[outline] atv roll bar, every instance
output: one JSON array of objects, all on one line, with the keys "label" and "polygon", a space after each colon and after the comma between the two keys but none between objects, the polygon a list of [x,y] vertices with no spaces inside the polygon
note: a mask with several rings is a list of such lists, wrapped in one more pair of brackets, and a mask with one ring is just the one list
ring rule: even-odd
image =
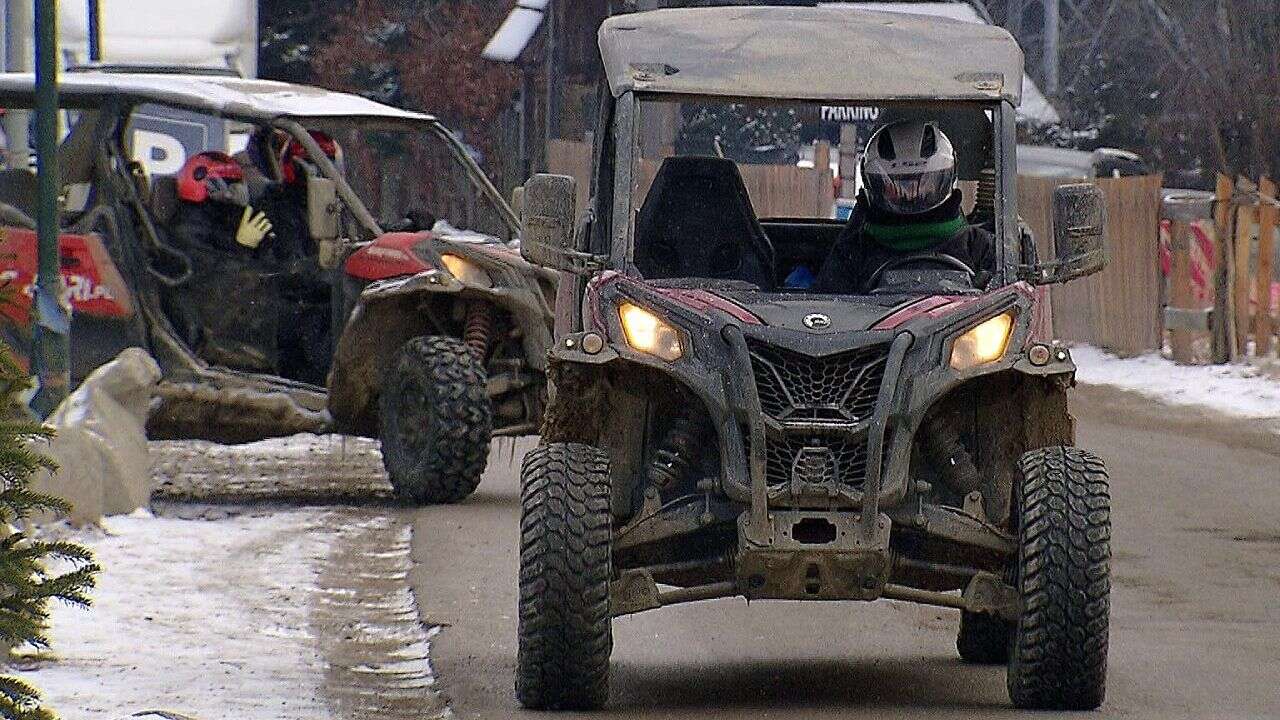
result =
[{"label": "atv roll bar", "polygon": [[[282,118],[275,121],[275,126],[287,132],[298,141],[317,164],[326,178],[334,181],[339,195],[361,224],[376,237],[382,235],[384,231],[343,175],[305,128],[296,120]],[[470,181],[482,194],[487,195],[514,237],[520,234],[520,220],[483,171],[475,162],[454,135],[438,122],[432,121],[427,125],[431,133],[443,142],[451,157],[464,168]]]},{"label": "atv roll bar", "polygon": [[451,155],[465,168],[471,181],[484,193],[488,195],[514,236],[518,237],[521,230],[520,220],[510,206],[480,167],[475,162],[455,135],[438,122],[432,122],[430,126],[432,130],[445,144],[450,150]]},{"label": "atv roll bar", "polygon": [[307,130],[298,121],[287,119],[276,120],[276,126],[286,131],[298,141],[308,153],[309,159],[315,162],[326,177],[335,183],[338,194],[351,210],[357,219],[375,238],[383,234],[383,230],[335,165]]}]

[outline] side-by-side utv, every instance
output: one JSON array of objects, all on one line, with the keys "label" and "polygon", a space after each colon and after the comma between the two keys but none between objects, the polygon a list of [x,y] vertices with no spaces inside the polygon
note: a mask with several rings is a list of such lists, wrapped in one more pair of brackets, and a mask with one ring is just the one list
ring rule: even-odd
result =
[{"label": "side-by-side utv", "polygon": [[[152,437],[242,442],[302,432],[335,432],[379,438],[392,484],[403,499],[421,503],[458,501],[475,489],[485,465],[491,434],[533,435],[541,422],[546,354],[551,337],[556,274],[523,261],[514,245],[519,221],[459,140],[433,117],[314,87],[215,75],[88,71],[67,73],[60,81],[61,120],[68,129],[59,149],[62,272],[71,309],[71,380],[77,381],[128,346],[145,347],[158,361],[164,373],[148,429]],[[2,75],[0,103],[6,114],[5,167],[0,173],[0,278],[19,290],[4,311],[3,333],[8,344],[24,352],[31,338],[28,313],[35,263],[35,181],[21,131],[35,100],[31,75]],[[275,232],[253,250],[232,241],[241,207],[205,208],[183,197],[184,161],[210,151],[239,162],[234,176],[255,187],[248,204],[269,209]],[[187,232],[203,213],[231,215],[230,229]]]},{"label": "side-by-side utv", "polygon": [[[610,91],[596,138],[590,205],[576,221],[571,177],[536,175],[525,187],[523,254],[531,261],[577,279],[560,297],[542,442],[523,462],[517,696],[527,708],[596,708],[607,701],[612,618],[687,602],[740,596],[752,601],[907,601],[959,610],[958,653],[970,663],[1007,663],[1009,696],[1023,708],[1091,709],[1103,702],[1108,641],[1110,530],[1108,476],[1100,459],[1077,447],[1066,398],[1076,370],[1067,349],[1047,336],[1042,287],[1098,271],[1105,262],[1102,195],[1092,186],[1063,186],[1054,197],[1054,258],[1040,258],[1034,239],[1020,229],[1015,182],[1016,117],[1024,59],[1014,39],[999,28],[901,15],[825,8],[725,7],[657,11],[612,17],[598,33]],[[860,219],[834,220],[823,212],[760,217],[754,208],[797,164],[795,145],[824,135],[823,118],[840,115],[935,122],[955,144],[968,222],[994,233],[994,272],[936,252],[909,252],[875,269],[861,292],[825,295],[807,282]],[[741,127],[769,142],[739,142]],[[829,108],[868,108],[866,112],[826,113]]]}]

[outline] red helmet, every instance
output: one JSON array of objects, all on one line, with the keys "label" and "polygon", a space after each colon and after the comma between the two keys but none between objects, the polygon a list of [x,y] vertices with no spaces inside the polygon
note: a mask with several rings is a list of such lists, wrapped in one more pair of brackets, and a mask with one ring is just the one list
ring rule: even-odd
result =
[{"label": "red helmet", "polygon": [[177,195],[182,200],[195,203],[204,203],[212,197],[217,200],[227,199],[227,188],[232,183],[242,183],[244,179],[243,168],[231,157],[224,152],[210,151],[200,153],[187,160],[178,174],[177,183]]},{"label": "red helmet", "polygon": [[[296,138],[290,140],[284,151],[281,166],[282,178],[285,183],[292,184],[302,179],[298,169],[297,163],[307,160],[309,154],[303,145]],[[325,133],[318,131],[309,131],[310,135],[327,157],[334,162],[338,161],[340,152],[337,142]]]}]

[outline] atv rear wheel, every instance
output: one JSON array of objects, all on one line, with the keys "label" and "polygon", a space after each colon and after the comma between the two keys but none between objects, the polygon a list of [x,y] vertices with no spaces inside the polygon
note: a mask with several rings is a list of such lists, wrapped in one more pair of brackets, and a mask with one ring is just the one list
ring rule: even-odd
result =
[{"label": "atv rear wheel", "polygon": [[1022,601],[1008,667],[1008,690],[1015,706],[1027,709],[1086,710],[1100,707],[1105,695],[1109,625],[1110,557],[1110,506],[1108,477],[1102,461],[1088,452],[1068,447],[1051,447],[1027,452],[1020,461],[1022,480],[1016,503],[1019,522],[1017,572],[1017,587]]},{"label": "atv rear wheel", "polygon": [[600,449],[583,444],[553,443],[536,448],[526,455],[522,469],[521,553],[519,575],[519,621],[516,688],[518,702],[530,709],[597,709],[608,699],[608,673],[612,642],[609,596],[611,568],[611,524],[608,456]]},{"label": "atv rear wheel", "polygon": [[1010,623],[1000,618],[989,615],[962,611],[960,625],[956,644],[959,655],[964,662],[981,665],[994,665],[1005,664],[1009,658],[1013,628]]},{"label": "atv rear wheel", "polygon": [[408,501],[421,504],[452,503],[464,499],[476,489],[486,465],[492,425],[491,408],[485,389],[486,373],[481,364],[462,341],[448,337],[426,336],[412,339],[403,345],[385,370],[380,391],[379,417],[383,462],[397,495]]}]

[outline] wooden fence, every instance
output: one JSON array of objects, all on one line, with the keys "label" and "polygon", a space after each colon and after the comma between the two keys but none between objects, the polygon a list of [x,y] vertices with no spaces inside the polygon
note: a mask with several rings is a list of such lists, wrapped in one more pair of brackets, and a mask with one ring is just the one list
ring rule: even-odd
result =
[{"label": "wooden fence", "polygon": [[[1053,336],[1058,339],[1092,344],[1124,356],[1133,356],[1161,349],[1163,332],[1161,318],[1162,279],[1160,273],[1159,226],[1161,202],[1161,178],[1156,176],[1095,179],[1105,196],[1108,216],[1107,239],[1110,261],[1106,269],[1096,275],[1051,288]],[[1054,189],[1060,185],[1080,181],[1054,178],[1020,177],[1019,182],[1019,212],[1035,234],[1041,258],[1052,258],[1052,202]]]},{"label": "wooden fence", "polygon": [[1234,183],[1222,175],[1218,180],[1215,211],[1215,222],[1221,242],[1217,255],[1221,270],[1216,274],[1214,316],[1222,321],[1214,323],[1214,362],[1224,362],[1247,356],[1268,356],[1274,346],[1276,325],[1273,314],[1275,235],[1277,223],[1277,186],[1266,177],[1256,184],[1242,178]]}]

